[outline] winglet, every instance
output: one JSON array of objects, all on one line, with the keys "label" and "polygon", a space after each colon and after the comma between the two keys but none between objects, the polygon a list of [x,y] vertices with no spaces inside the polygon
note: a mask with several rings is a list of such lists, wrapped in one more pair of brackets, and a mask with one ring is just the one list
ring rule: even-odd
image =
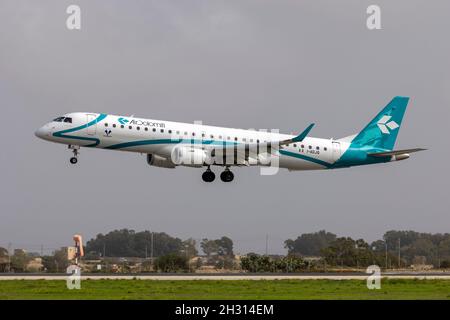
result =
[{"label": "winglet", "polygon": [[315,124],[313,123],[311,123],[302,133],[292,139],[292,142],[300,142],[304,140],[311,130]]}]

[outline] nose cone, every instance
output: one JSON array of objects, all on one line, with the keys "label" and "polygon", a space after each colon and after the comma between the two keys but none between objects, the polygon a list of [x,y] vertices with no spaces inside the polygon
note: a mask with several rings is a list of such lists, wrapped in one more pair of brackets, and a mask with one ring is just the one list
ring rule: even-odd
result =
[{"label": "nose cone", "polygon": [[36,136],[42,139],[44,139],[49,135],[49,131],[47,127],[46,129],[46,126],[42,126],[44,127],[39,128],[35,133]]}]

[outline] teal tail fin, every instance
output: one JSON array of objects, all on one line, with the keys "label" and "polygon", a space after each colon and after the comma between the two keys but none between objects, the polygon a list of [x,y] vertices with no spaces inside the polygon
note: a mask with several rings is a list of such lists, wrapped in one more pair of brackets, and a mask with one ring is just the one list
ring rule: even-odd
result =
[{"label": "teal tail fin", "polygon": [[395,143],[402,121],[409,99],[408,97],[403,97],[397,96],[392,99],[391,102],[378,113],[376,117],[372,119],[369,123],[351,142],[362,146],[367,146],[389,150],[393,150]]}]

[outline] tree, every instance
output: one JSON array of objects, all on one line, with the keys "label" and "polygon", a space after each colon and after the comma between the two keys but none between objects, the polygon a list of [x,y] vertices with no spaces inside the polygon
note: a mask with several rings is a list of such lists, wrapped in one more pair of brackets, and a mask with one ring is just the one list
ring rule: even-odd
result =
[{"label": "tree", "polygon": [[[225,267],[225,264],[230,265],[232,264],[231,261],[234,256],[233,247],[233,241],[229,238],[224,236],[224,237],[215,240],[203,239],[200,246],[205,254],[211,259],[217,263],[219,259],[219,267]],[[226,258],[229,261],[225,262]]]},{"label": "tree", "polygon": [[31,258],[27,256],[26,252],[23,250],[15,250],[14,255],[11,256],[11,267],[14,272],[24,272],[26,271],[26,267]]},{"label": "tree", "polygon": [[163,272],[178,272],[182,271],[185,272],[189,270],[188,261],[184,256],[177,254],[172,253],[167,255],[161,256],[155,260],[155,267],[158,271]]},{"label": "tree", "polygon": [[198,255],[198,252],[196,248],[196,243],[195,239],[191,238],[187,239],[188,240],[183,241],[182,245],[184,249],[183,250],[185,254],[186,255],[190,258],[191,258]]},{"label": "tree", "polygon": [[205,238],[205,239],[202,240],[200,245],[203,251],[207,256],[209,259],[212,255],[217,254],[218,250],[218,246],[217,242],[213,240],[209,240]]},{"label": "tree", "polygon": [[440,262],[450,258],[450,234],[448,233],[443,234],[439,233],[435,234],[425,233],[421,233],[414,231],[398,231],[392,230],[385,233],[383,237],[388,246],[388,250],[390,255],[398,257],[399,248],[401,258],[404,264],[408,265],[413,263],[416,257],[421,256],[425,257],[427,263],[433,264],[435,267],[439,267]]},{"label": "tree", "polygon": [[215,240],[217,244],[218,248],[218,252],[219,256],[227,256],[231,257],[234,256],[233,249],[233,241],[229,238],[225,236],[223,236],[223,237],[217,240]]},{"label": "tree", "polygon": [[295,256],[288,256],[277,259],[270,258],[270,257],[265,255],[263,256],[255,254],[250,254],[245,257],[241,257],[241,268],[249,272],[285,272],[283,273],[292,272],[299,272],[305,270],[306,264],[303,259]]},{"label": "tree", "polygon": [[0,272],[5,272],[8,270],[9,266],[9,254],[8,250],[2,247],[0,247]]},{"label": "tree", "polygon": [[285,241],[285,246],[288,250],[288,254],[292,255],[313,256],[318,256],[321,254],[321,250],[329,246],[332,242],[336,240],[336,235],[332,233],[326,232],[325,230],[321,230],[321,231],[313,233],[305,233],[300,236],[295,240],[289,239]]},{"label": "tree", "polygon": [[362,239],[354,240],[349,237],[341,237],[332,242],[329,247],[323,249],[322,253],[327,264],[338,266],[359,267],[366,267],[372,264],[376,264],[381,266],[384,265],[384,255],[374,250]]},{"label": "tree", "polygon": [[157,257],[171,253],[179,253],[183,248],[183,244],[181,239],[172,237],[165,233],[153,233],[149,231],[137,232],[127,229],[110,231],[107,235],[98,234],[95,239],[89,240],[86,245],[86,252],[97,252],[103,255],[103,252],[106,256],[113,257],[148,257],[151,251],[152,246],[153,244],[153,255]]},{"label": "tree", "polygon": [[44,267],[44,269],[48,272],[56,272],[58,273],[65,272],[67,268],[69,265],[69,261],[67,257],[67,253],[64,249],[60,249],[55,251],[52,256],[43,256],[42,259],[42,263]]}]

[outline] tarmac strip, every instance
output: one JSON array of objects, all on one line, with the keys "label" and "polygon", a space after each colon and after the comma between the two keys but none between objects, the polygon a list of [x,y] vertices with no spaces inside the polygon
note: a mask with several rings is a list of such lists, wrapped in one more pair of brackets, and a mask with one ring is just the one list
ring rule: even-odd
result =
[{"label": "tarmac strip", "polygon": [[[366,280],[370,274],[365,275],[363,274],[358,275],[352,274],[348,275],[324,274],[306,274],[302,275],[296,274],[260,274],[254,275],[250,274],[244,275],[223,274],[219,275],[186,275],[180,274],[176,275],[172,274],[168,275],[144,275],[140,274],[132,275],[112,275],[90,274],[88,275],[81,275],[81,280],[169,280],[171,281],[176,280],[231,280]],[[47,274],[38,275],[14,274],[1,274],[0,280],[67,280],[68,275],[58,274],[51,275]],[[436,279],[443,280],[450,280],[450,274],[380,274],[383,279],[413,279],[432,280]]]}]

